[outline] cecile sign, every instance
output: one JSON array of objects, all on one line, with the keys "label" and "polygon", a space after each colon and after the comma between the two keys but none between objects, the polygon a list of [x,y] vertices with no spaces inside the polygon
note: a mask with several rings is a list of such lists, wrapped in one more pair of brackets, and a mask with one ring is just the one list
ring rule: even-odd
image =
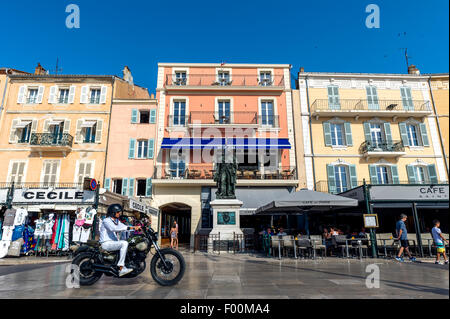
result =
[{"label": "cecile sign", "polygon": [[95,192],[91,191],[86,191],[75,189],[53,189],[55,190],[47,189],[15,189],[14,194],[13,203],[49,203],[54,204],[62,203],[85,204],[93,204],[95,201]]}]

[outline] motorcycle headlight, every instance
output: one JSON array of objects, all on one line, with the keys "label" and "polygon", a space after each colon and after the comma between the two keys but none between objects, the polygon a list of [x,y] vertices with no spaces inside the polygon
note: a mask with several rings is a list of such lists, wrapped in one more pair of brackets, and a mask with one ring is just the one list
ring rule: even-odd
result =
[{"label": "motorcycle headlight", "polygon": [[140,242],[142,243],[138,243],[136,246],[136,249],[139,251],[146,251],[148,247],[148,244],[145,242]]}]

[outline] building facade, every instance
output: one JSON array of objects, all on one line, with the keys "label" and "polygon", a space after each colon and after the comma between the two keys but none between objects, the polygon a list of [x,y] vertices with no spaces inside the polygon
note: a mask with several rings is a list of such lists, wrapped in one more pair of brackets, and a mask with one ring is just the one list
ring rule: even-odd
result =
[{"label": "building facade", "polygon": [[[222,161],[222,155],[231,160],[235,155],[237,168],[237,197],[245,203],[240,215],[251,214],[257,208],[267,192],[286,194],[298,185],[295,155],[295,143],[292,110],[292,95],[290,83],[290,65],[224,64],[180,64],[160,63],[158,69],[157,95],[158,103],[158,123],[155,176],[153,180],[154,198],[153,205],[161,210],[161,228],[162,238],[168,240],[168,227],[176,218],[180,226],[180,240],[192,246],[195,234],[204,229],[210,229],[212,225],[212,216],[209,202],[215,199],[216,185],[214,178],[216,163]],[[251,222],[241,217],[241,227],[252,227]]]}]

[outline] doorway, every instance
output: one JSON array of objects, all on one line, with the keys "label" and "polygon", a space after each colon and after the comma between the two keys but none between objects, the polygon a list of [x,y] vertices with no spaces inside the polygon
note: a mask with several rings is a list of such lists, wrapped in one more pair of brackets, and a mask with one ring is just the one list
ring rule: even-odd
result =
[{"label": "doorway", "polygon": [[170,246],[170,230],[175,220],[178,225],[178,233],[179,247],[190,247],[191,231],[191,207],[184,204],[178,203],[172,203],[164,206],[160,208],[161,212],[161,224],[160,230],[161,242],[161,246],[164,247]]}]

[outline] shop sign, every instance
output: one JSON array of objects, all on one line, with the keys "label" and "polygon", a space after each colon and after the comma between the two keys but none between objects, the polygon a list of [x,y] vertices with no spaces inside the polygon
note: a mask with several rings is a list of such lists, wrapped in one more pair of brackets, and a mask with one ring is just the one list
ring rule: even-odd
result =
[{"label": "shop sign", "polygon": [[377,214],[365,214],[363,215],[364,221],[364,227],[367,228],[378,228],[379,226],[378,222],[378,218]]},{"label": "shop sign", "polygon": [[8,192],[10,190],[6,189],[0,189],[0,204],[5,204],[7,200]]},{"label": "shop sign", "polygon": [[95,203],[95,198],[96,194],[92,191],[85,191],[77,189],[53,189],[15,189],[14,194],[13,203],[46,203],[59,204],[63,203],[80,204],[91,204]]},{"label": "shop sign", "polygon": [[370,200],[380,200],[417,201],[424,201],[449,200],[449,185],[426,185],[422,186],[370,186]]},{"label": "shop sign", "polygon": [[135,199],[130,199],[129,201],[129,205],[130,209],[143,213],[148,215],[152,214],[155,215],[155,209],[153,209],[150,207],[146,205],[141,202],[134,200]]}]

